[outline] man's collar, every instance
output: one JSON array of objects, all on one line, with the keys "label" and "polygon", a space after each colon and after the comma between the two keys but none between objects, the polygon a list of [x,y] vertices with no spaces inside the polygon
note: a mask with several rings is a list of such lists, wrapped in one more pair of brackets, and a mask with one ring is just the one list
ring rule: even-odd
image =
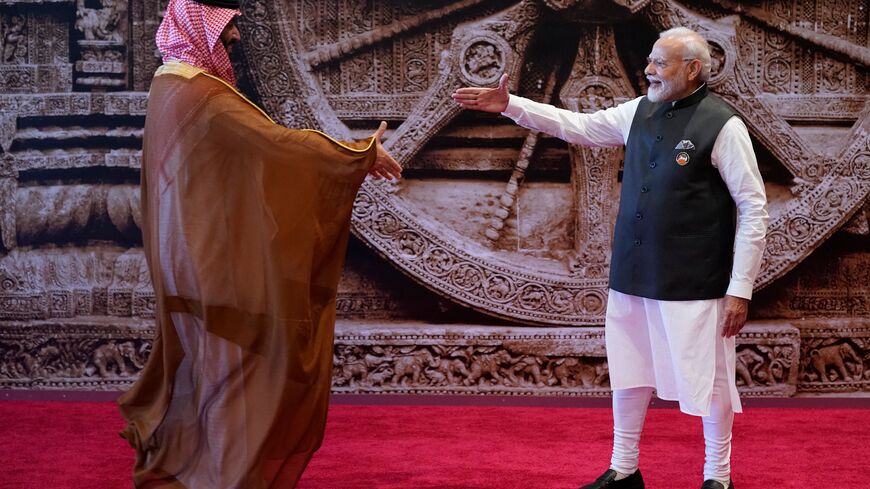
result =
[{"label": "man's collar", "polygon": [[196,67],[187,63],[173,59],[166,62],[157,69],[154,76],[157,76],[165,74],[170,74],[180,76],[187,79],[190,79],[205,71],[200,68]]},{"label": "man's collar", "polygon": [[682,99],[676,101],[672,103],[673,108],[676,109],[685,107],[693,105],[699,103],[707,95],[708,91],[707,85],[708,84],[704,83],[696,89],[693,93],[686,97]]},{"label": "man's collar", "polygon": [[224,85],[234,93],[256,109],[271,122],[276,123],[265,111],[255,104],[239,91],[237,88],[221,78],[208,73],[202,69],[181,61],[175,60],[169,60],[158,68],[155,73],[155,77],[163,75],[173,75],[180,76],[187,79],[191,79],[199,75],[210,78]]}]

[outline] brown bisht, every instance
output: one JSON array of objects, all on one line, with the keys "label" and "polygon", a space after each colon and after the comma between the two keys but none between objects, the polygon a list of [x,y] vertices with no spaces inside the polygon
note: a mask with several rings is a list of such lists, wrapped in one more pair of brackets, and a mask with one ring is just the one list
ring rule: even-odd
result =
[{"label": "brown bisht", "polygon": [[208,488],[293,488],[323,437],[331,377],[336,290],[344,260],[354,198],[377,154],[374,141],[340,143],[316,131],[288,129],[276,124],[225,82],[188,65],[174,62],[161,66],[152,83],[144,132],[141,197],[144,248],[156,294],[156,336],[148,363],[133,387],[119,399],[120,410],[129,424],[122,434],[137,451],[133,480],[137,487]]}]

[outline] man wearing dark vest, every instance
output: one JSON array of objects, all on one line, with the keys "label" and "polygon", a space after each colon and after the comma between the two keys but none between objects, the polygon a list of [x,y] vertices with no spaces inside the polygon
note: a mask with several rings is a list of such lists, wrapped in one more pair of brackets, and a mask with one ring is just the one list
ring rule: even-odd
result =
[{"label": "man wearing dark vest", "polygon": [[539,130],[574,144],[602,147],[624,145],[626,150],[619,211],[615,227],[610,270],[610,288],[605,324],[606,342],[613,400],[614,442],[610,469],[582,489],[640,489],[645,487],[638,465],[640,437],[647,408],[654,388],[659,398],[678,401],[682,412],[702,417],[706,447],[703,489],[733,489],[730,471],[731,431],[734,413],[742,411],[735,380],[735,337],[745,324],[752,286],[761,263],[768,218],[765,191],[747,129],[729,106],[708,91],[711,63],[709,44],[697,33],[680,26],[661,33],[650,54],[645,72],[649,83],[648,94],[612,108],[589,114],[575,113],[508,94],[506,74],[496,88],[461,87],[452,96],[463,108],[502,113],[525,127]]}]

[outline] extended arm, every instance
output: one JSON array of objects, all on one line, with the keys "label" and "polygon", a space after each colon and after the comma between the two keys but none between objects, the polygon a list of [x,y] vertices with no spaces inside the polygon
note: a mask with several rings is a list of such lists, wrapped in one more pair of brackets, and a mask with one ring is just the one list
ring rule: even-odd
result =
[{"label": "extended arm", "polygon": [[573,144],[600,147],[621,146],[625,144],[639,99],[635,99],[615,107],[589,114],[570,111],[510,94],[507,88],[508,77],[504,74],[496,88],[469,87],[457,89],[452,98],[463,108],[504,114],[523,127],[540,131]]}]

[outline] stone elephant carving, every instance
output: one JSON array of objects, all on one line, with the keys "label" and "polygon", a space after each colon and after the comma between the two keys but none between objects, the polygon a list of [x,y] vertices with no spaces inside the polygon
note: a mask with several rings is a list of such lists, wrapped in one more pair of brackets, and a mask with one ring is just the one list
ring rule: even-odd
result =
[{"label": "stone elephant carving", "polygon": [[608,378],[609,373],[606,362],[596,362],[595,364],[585,363],[579,358],[570,357],[556,361],[553,370],[553,376],[562,387],[573,387],[581,384],[584,388],[598,387],[604,387]]},{"label": "stone elephant carving", "polygon": [[533,383],[539,387],[545,386],[545,379],[542,370],[542,366],[544,362],[541,358],[531,355],[525,355],[516,360],[507,372],[510,381],[512,385],[519,385]]},{"label": "stone elephant carving", "polygon": [[346,384],[352,387],[365,378],[368,371],[368,368],[362,360],[350,358],[339,364],[338,358],[333,360],[336,367],[335,380],[335,385],[342,385]]},{"label": "stone elephant carving", "polygon": [[365,381],[368,385],[373,386],[383,386],[385,382],[391,379],[394,374],[394,370],[388,367],[384,366],[377,370],[369,373],[366,377]]},{"label": "stone elephant carving", "polygon": [[[123,376],[130,375],[143,368],[145,362],[141,351],[137,350],[133,342],[129,341],[117,344],[113,340],[95,349],[92,357],[92,361],[98,371],[100,376],[104,378],[110,377],[117,371],[118,374]],[[129,369],[128,361],[135,369],[133,370]]]},{"label": "stone elephant carving", "polygon": [[849,343],[841,343],[837,344],[829,345],[810,350],[809,355],[809,359],[812,366],[823,382],[830,382],[829,373],[833,370],[839,377],[843,381],[852,381],[853,379],[847,367],[846,362],[851,362],[855,365],[854,369],[855,379],[860,378],[863,368],[863,363],[852,347]]},{"label": "stone elephant carving", "polygon": [[455,385],[460,383],[469,377],[470,373],[466,366],[465,362],[459,358],[442,358],[437,361],[437,366],[433,369],[425,371],[432,381],[434,385]]},{"label": "stone elephant carving", "polygon": [[380,356],[365,352],[357,347],[350,349],[345,349],[341,354],[333,356],[334,375],[332,380],[336,386],[347,385],[354,388],[357,384],[372,385],[381,385],[393,375],[393,370],[387,364],[395,359],[387,352],[380,351]]},{"label": "stone elephant carving", "polygon": [[465,385],[471,385],[477,382],[480,386],[485,384],[487,377],[498,383],[502,383],[502,378],[500,372],[502,365],[510,364],[511,356],[505,349],[494,353],[480,355],[473,358],[468,377],[465,379]]},{"label": "stone elephant carving", "polygon": [[413,386],[419,383],[421,374],[427,366],[433,368],[438,367],[438,362],[428,349],[423,348],[406,355],[397,357],[394,364],[394,374],[390,385],[397,386],[400,382],[404,382],[409,375]]}]

